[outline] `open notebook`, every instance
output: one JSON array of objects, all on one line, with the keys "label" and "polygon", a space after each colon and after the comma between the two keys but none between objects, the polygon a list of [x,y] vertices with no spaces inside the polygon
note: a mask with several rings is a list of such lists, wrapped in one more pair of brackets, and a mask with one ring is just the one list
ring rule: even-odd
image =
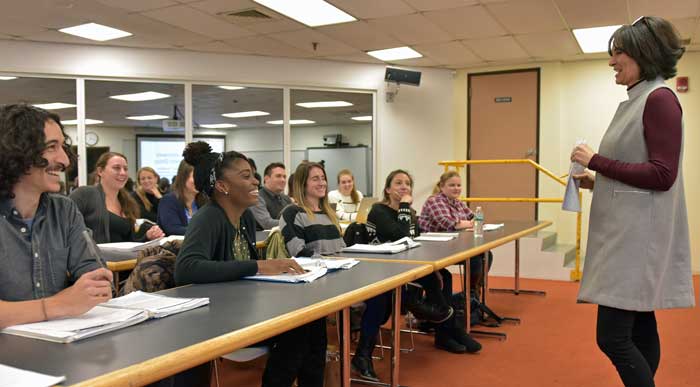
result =
[{"label": "open notebook", "polygon": [[440,242],[449,241],[457,238],[459,234],[458,232],[424,232],[426,233],[421,233],[419,237],[414,238],[415,241],[427,241]]},{"label": "open notebook", "polygon": [[298,283],[309,283],[323,276],[328,272],[336,270],[344,270],[352,268],[360,262],[352,258],[346,259],[322,259],[295,257],[293,258],[305,271],[305,273],[299,274],[258,275],[245,277],[246,279],[273,282]]},{"label": "open notebook", "polygon": [[388,254],[392,254],[396,253],[420,246],[421,244],[408,237],[404,237],[396,241],[376,245],[366,244],[356,244],[346,247],[341,251],[345,252],[358,253],[356,252],[367,253]]},{"label": "open notebook", "polygon": [[65,380],[65,376],[52,376],[0,364],[0,386],[5,387],[51,387]]},{"label": "open notebook", "polygon": [[159,318],[193,309],[210,303],[208,298],[178,298],[137,291],[124,296],[112,299],[95,307],[81,316],[13,326],[5,328],[0,332],[4,333],[62,343],[67,343],[134,325],[151,318]]}]

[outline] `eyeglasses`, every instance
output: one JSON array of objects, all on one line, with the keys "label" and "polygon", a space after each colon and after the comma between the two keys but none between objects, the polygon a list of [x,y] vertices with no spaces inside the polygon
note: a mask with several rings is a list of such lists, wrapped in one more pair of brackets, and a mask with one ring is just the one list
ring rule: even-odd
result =
[{"label": "eyeglasses", "polygon": [[646,16],[642,16],[638,18],[630,25],[634,26],[641,22],[642,23],[644,24],[658,44],[663,45],[662,43],[656,34],[654,30],[650,25]]}]

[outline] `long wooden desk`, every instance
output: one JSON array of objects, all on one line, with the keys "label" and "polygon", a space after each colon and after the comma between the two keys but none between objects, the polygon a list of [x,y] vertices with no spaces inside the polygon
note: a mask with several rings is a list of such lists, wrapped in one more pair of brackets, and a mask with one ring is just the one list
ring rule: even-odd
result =
[{"label": "long wooden desk", "polygon": [[[66,384],[81,386],[134,386],[147,384],[245,347],[340,310],[345,310],[343,329],[344,335],[348,334],[349,306],[382,293],[398,289],[404,284],[431,273],[433,267],[424,265],[371,262],[362,262],[350,270],[336,271],[309,284],[287,284],[251,281],[239,281],[181,287],[164,291],[165,295],[185,297],[210,297],[210,305],[180,314],[144,323],[70,344],[60,344],[8,335],[0,333],[0,363],[52,375],[66,375]],[[349,386],[349,365],[348,346],[344,344],[343,386]],[[392,357],[396,363],[392,371],[392,385],[398,385],[398,353]],[[396,308],[400,300],[400,290],[394,304]],[[393,322],[399,321],[396,312]]]}]

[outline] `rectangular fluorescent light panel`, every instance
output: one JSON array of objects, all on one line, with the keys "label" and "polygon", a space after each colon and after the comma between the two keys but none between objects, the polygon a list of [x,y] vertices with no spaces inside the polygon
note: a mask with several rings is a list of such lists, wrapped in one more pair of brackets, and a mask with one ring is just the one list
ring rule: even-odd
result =
[{"label": "rectangular fluorescent light panel", "polygon": [[[89,119],[85,119],[85,125],[100,124],[104,123],[104,122],[100,120],[91,119],[87,118]],[[65,125],[75,125],[79,124],[77,119],[73,120],[62,120],[61,123]]]},{"label": "rectangular fluorescent light panel", "polygon": [[211,129],[230,128],[237,127],[237,125],[229,123],[220,123],[218,124],[200,124],[199,126],[203,128]]},{"label": "rectangular fluorescent light panel", "polygon": [[338,107],[353,106],[353,104],[345,101],[322,101],[318,102],[311,102],[297,103],[296,105],[301,107],[310,108],[319,108],[334,107]]},{"label": "rectangular fluorescent light panel", "polygon": [[578,29],[573,29],[573,32],[580,47],[584,53],[591,53],[608,52],[608,42],[613,33],[621,26],[619,25],[613,25],[615,26],[610,26]]},{"label": "rectangular fluorescent light panel", "polygon": [[[313,124],[316,122],[314,121],[303,119],[299,119],[297,120],[290,120],[290,125],[309,124]],[[268,124],[277,125],[281,125],[283,124],[283,120],[274,120],[272,121],[267,121]]]},{"label": "rectangular fluorescent light panel", "polygon": [[141,121],[150,120],[155,120],[168,119],[169,117],[170,116],[160,115],[145,115],[141,116],[128,116],[125,118],[132,120],[137,120]]},{"label": "rectangular fluorescent light panel", "polygon": [[10,80],[17,79],[17,77],[11,76],[0,76],[0,80],[5,81]]},{"label": "rectangular fluorescent light panel", "polygon": [[357,116],[355,117],[351,117],[352,120],[361,121],[372,121],[373,117],[371,116]]},{"label": "rectangular fluorescent light panel", "polygon": [[245,87],[237,86],[231,86],[221,85],[217,87],[226,90],[238,90],[245,89]]},{"label": "rectangular fluorescent light panel", "polygon": [[293,19],[306,25],[312,27],[356,21],[357,19],[323,0],[296,0],[292,1],[286,0],[254,0],[255,2]]},{"label": "rectangular fluorescent light panel", "polygon": [[170,95],[162,93],[151,91],[143,92],[139,93],[110,96],[109,98],[125,101],[135,102],[138,101],[145,101],[161,99],[170,97]]},{"label": "rectangular fluorescent light panel", "polygon": [[367,54],[376,58],[383,61],[391,61],[407,59],[418,58],[422,57],[423,55],[409,47],[405,46],[403,47],[399,47],[387,49],[371,51],[367,52]]},{"label": "rectangular fluorescent light panel", "polygon": [[95,23],[89,23],[81,25],[60,29],[58,31],[68,34],[96,41],[106,41],[131,36],[131,33],[110,27]]},{"label": "rectangular fluorescent light panel", "polygon": [[50,110],[54,110],[77,107],[76,106],[75,104],[69,104],[65,103],[55,102],[56,103],[36,104],[33,106],[43,109]]},{"label": "rectangular fluorescent light panel", "polygon": [[247,112],[242,112],[226,113],[222,114],[222,116],[232,118],[241,118],[248,117],[265,116],[270,114],[270,113],[262,111],[245,111]]}]

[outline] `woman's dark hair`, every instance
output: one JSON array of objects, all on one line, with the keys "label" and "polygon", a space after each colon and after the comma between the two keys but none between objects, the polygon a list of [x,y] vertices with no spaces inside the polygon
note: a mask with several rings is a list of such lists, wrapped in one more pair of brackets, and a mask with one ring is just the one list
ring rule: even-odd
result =
[{"label": "woman's dark hair", "polygon": [[291,198],[293,198],[294,186],[294,173],[291,173],[288,177],[287,183],[288,195]]},{"label": "woman's dark hair", "polygon": [[14,104],[0,107],[0,198],[14,198],[12,191],[14,186],[22,176],[28,173],[31,167],[42,168],[48,166],[48,161],[41,156],[46,147],[46,138],[44,130],[45,123],[49,120],[56,122],[59,126],[65,139],[64,150],[68,156],[71,163],[75,163],[75,157],[70,148],[70,139],[66,133],[58,115],[39,108],[24,104]]},{"label": "woman's dark hair", "polygon": [[685,51],[678,33],[672,24],[663,18],[646,16],[640,18],[630,25],[623,25],[613,33],[608,44],[608,53],[612,56],[614,51],[622,51],[632,58],[640,68],[640,78],[647,81],[655,79],[660,76],[666,79],[674,77],[677,73],[676,64]]},{"label": "woman's dark hair", "polygon": [[248,158],[241,153],[234,151],[230,151],[223,153],[217,153],[213,152],[209,144],[203,141],[199,141],[188,144],[183,153],[183,156],[186,162],[194,166],[194,176],[195,186],[199,191],[204,193],[211,197],[213,192],[216,180],[222,179],[223,174],[223,170],[230,168],[235,160],[240,159],[248,162]]},{"label": "woman's dark hair", "polygon": [[[132,226],[135,224],[136,219],[140,217],[140,209],[136,201],[129,193],[125,187],[122,187],[117,194],[117,198],[122,208],[122,211]],[[123,154],[115,152],[105,152],[97,159],[95,166],[96,177],[98,184],[102,184],[98,181],[102,179],[96,174],[105,169],[110,159],[114,157],[119,157],[123,159],[128,163],[127,159]]]}]

